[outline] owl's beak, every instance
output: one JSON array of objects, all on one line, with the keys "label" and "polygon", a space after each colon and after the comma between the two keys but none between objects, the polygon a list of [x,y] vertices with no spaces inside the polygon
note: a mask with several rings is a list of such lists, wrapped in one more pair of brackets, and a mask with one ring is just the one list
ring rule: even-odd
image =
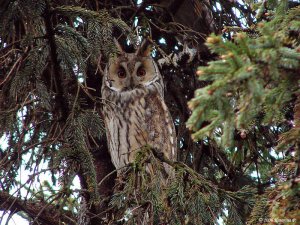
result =
[{"label": "owl's beak", "polygon": [[135,82],[133,78],[133,77],[130,78],[129,89],[133,90],[135,87]]}]

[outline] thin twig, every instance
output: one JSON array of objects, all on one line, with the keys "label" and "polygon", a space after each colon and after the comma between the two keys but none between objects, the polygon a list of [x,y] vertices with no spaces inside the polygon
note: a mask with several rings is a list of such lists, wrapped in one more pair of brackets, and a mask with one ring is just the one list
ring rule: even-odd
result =
[{"label": "thin twig", "polygon": [[1,87],[10,77],[10,76],[16,67],[23,58],[24,57],[19,57],[18,59],[11,68],[9,72],[5,78],[0,84]]}]

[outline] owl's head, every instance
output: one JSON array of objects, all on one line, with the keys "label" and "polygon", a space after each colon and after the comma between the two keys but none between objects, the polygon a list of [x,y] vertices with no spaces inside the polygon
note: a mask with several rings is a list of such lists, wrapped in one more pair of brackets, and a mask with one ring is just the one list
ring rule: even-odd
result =
[{"label": "owl's head", "polygon": [[159,80],[161,80],[161,76],[157,66],[151,56],[151,49],[146,41],[144,41],[135,53],[125,53],[117,42],[116,44],[120,53],[115,57],[110,59],[108,64],[105,70],[104,80],[104,85],[113,91],[118,92],[130,91],[138,88],[142,88],[150,85]]}]

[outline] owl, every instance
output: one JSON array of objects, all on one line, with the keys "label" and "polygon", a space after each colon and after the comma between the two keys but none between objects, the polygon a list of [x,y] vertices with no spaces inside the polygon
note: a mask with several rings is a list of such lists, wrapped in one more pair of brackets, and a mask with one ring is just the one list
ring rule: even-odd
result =
[{"label": "owl", "polygon": [[105,124],[107,132],[107,141],[112,161],[116,169],[120,169],[134,161],[136,152],[144,146],[147,145],[160,150],[169,160],[176,160],[176,135],[173,122],[169,111],[164,101],[164,85],[163,80],[157,65],[151,56],[151,49],[145,41],[135,53],[125,53],[117,43],[119,53],[116,57],[110,58],[104,73],[101,91],[104,102],[103,111]]}]

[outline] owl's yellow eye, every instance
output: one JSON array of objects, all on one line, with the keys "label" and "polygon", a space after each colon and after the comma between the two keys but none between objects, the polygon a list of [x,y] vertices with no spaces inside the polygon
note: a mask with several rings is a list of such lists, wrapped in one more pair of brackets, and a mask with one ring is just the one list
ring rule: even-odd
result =
[{"label": "owl's yellow eye", "polygon": [[117,73],[119,78],[125,78],[126,77],[126,73],[124,69],[122,68],[120,68]]},{"label": "owl's yellow eye", "polygon": [[137,76],[141,77],[146,75],[146,72],[144,68],[139,68],[137,72]]}]

